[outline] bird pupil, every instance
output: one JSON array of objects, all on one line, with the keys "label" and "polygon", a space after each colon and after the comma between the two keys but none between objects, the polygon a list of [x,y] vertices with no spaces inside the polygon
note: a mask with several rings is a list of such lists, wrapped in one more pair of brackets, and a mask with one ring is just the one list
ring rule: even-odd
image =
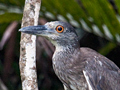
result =
[{"label": "bird pupil", "polygon": [[60,27],[58,27],[58,30],[61,31],[63,29]]}]

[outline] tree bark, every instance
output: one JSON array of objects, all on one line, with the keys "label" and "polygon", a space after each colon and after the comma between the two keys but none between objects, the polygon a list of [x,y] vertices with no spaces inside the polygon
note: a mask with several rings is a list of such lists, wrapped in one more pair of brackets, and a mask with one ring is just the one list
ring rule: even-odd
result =
[{"label": "tree bark", "polygon": [[[36,67],[36,36],[23,33],[21,33],[20,51],[20,59],[19,63],[21,76],[22,85],[22,89],[25,90],[38,90],[37,80]],[[21,27],[29,26],[33,25],[37,25],[38,23],[39,12],[41,3],[41,0],[26,0],[25,3],[24,11],[22,20],[22,24]]]}]

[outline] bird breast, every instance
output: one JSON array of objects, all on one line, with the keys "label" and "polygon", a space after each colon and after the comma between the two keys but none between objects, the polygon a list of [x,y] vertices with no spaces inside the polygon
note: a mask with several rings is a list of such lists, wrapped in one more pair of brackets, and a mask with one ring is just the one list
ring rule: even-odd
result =
[{"label": "bird breast", "polygon": [[[77,63],[80,63],[80,61],[77,61],[78,58],[80,53],[78,51],[74,51],[74,53],[67,52],[61,51],[55,51],[54,55],[53,56],[53,68],[56,74],[61,81],[65,86],[71,90],[87,90],[87,84],[84,77],[83,72],[83,70],[82,70],[84,66],[83,66],[81,62],[81,65]],[[80,66],[76,66],[79,65],[80,65]]]}]

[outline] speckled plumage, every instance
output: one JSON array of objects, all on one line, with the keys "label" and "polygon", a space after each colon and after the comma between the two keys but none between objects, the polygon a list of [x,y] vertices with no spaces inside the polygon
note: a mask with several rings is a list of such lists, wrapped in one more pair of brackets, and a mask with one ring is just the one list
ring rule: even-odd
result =
[{"label": "speckled plumage", "polygon": [[[105,57],[101,55],[95,51],[89,48],[80,48],[79,41],[78,43],[77,35],[73,27],[67,23],[58,21],[54,21],[56,22],[49,22],[43,26],[37,26],[27,27],[19,30],[26,33],[28,33],[42,36],[44,37],[51,41],[56,48],[52,59],[53,65],[54,70],[56,74],[62,82],[65,90],[120,90],[120,69],[111,61]],[[64,32],[60,33],[59,33],[55,30],[58,25],[60,25],[64,27]]]}]

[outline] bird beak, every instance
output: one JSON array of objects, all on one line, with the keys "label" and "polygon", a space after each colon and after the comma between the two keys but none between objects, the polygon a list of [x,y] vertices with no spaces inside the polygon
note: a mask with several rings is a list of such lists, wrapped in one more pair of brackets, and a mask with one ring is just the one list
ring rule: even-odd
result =
[{"label": "bird beak", "polygon": [[45,31],[49,31],[49,29],[44,25],[40,25],[36,26],[32,26],[24,27],[18,30],[24,33],[30,34],[37,35],[45,34]]}]

